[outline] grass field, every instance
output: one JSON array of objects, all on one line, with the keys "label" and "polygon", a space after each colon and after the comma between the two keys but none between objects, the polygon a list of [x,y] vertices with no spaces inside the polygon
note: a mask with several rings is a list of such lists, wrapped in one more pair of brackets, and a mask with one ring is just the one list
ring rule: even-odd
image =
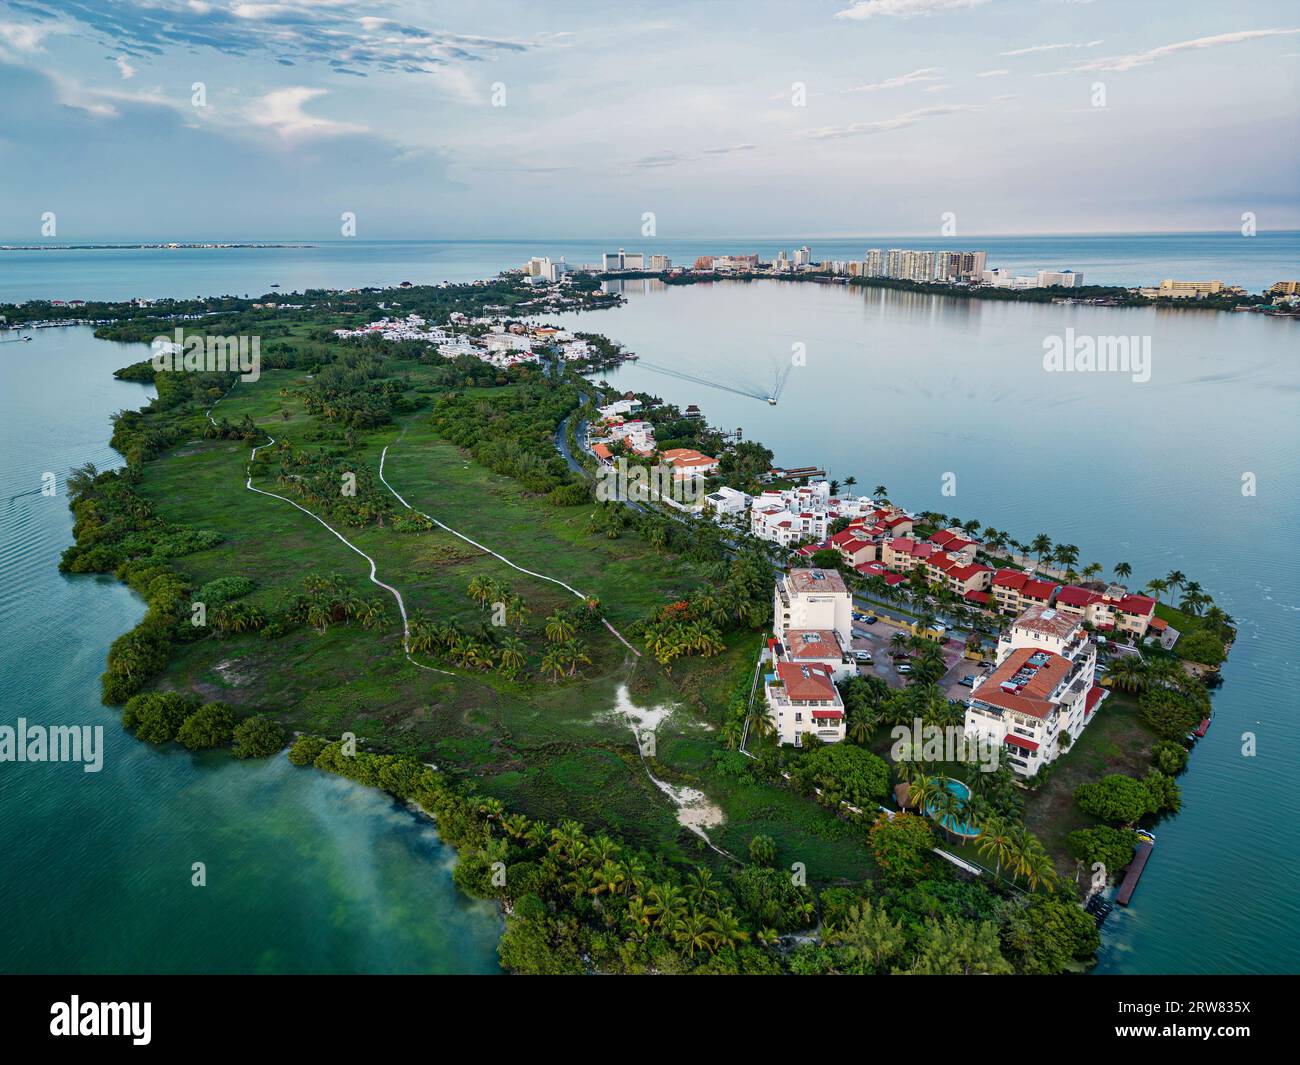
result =
[{"label": "grass field", "polygon": [[[409,608],[474,629],[486,616],[465,592],[476,573],[510,584],[532,611],[520,634],[530,647],[533,679],[513,682],[495,673],[467,672],[431,658],[426,663],[456,672],[450,677],[417,668],[404,658],[398,613],[389,595],[368,581],[369,563],[289,503],[245,490],[250,447],[246,443],[195,436],[147,465],[142,489],[167,519],[221,532],[221,545],[179,560],[196,585],[235,574],[256,583],[248,600],[269,611],[310,574],[341,574],[359,594],[388,602],[389,623],[369,631],[354,625],[332,626],[323,634],[303,626],[276,640],[250,635],[183,643],[158,685],[196,691],[277,716],[293,729],[335,735],[349,729],[377,748],[408,753],[455,772],[513,808],[554,821],[569,816],[678,855],[717,857],[678,823],[673,803],[650,780],[627,721],[613,709],[623,684],[637,706],[675,708],[658,727],[653,772],[665,781],[701,789],[726,817],[711,835],[719,846],[743,857],[753,834],[773,835],[783,864],[802,860],[814,880],[860,879],[871,870],[863,832],[783,787],[735,782],[712,769],[724,707],[737,685],[751,676],[759,635],[732,634],[727,652],[712,659],[678,660],[669,675],[649,658],[637,658],[602,627],[585,634],[593,662],[580,678],[554,683],[536,677],[545,616],[576,601],[565,589],[512,569],[447,532],[405,533],[373,526],[338,531],[376,562],[378,578],[400,590]],[[701,582],[699,569],[679,557],[658,553],[630,532],[613,541],[586,533],[589,506],[554,507],[435,435],[426,407],[375,433],[362,433],[348,456],[376,474],[386,444],[385,478],[410,504],[530,570],[551,575],[600,600],[607,619],[621,629]],[[309,450],[321,440],[322,428],[295,396],[281,394],[304,381],[296,372],[267,370],[257,383],[237,385],[214,412],[236,423],[247,414],[270,435]],[[427,369],[417,362],[394,367],[410,376],[418,392]],[[265,491],[283,491],[268,477],[253,482]]]}]

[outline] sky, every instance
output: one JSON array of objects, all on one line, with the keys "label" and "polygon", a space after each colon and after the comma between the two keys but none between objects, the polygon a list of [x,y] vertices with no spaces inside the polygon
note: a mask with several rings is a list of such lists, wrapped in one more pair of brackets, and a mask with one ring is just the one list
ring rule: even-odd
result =
[{"label": "sky", "polygon": [[1238,230],[1249,211],[1260,229],[1300,229],[1300,4],[1173,0],[659,0],[653,2],[354,0],[0,0],[0,240],[41,243],[43,216],[54,213],[58,240],[339,239],[345,212],[364,239],[636,238],[651,213],[658,237],[848,236],[862,234],[1002,234]]}]

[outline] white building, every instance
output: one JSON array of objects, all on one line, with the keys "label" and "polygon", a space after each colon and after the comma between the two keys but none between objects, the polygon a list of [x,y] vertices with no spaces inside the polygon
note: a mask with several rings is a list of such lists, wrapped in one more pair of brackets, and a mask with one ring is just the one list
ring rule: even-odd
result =
[{"label": "white building", "polygon": [[790,631],[834,631],[844,648],[850,646],[852,637],[852,595],[838,572],[818,569],[793,569],[777,578],[775,583],[773,631],[778,640],[783,640]]},{"label": "white building", "polygon": [[670,258],[666,256],[657,254],[650,257],[650,270],[657,272],[664,272],[670,270],[672,265]]},{"label": "white building", "polygon": [[1053,287],[1057,286],[1070,288],[1083,286],[1083,275],[1070,270],[1056,271],[1041,270],[1037,272],[1036,281],[1037,287]]},{"label": "white building", "polygon": [[625,415],[639,411],[641,407],[640,400],[634,399],[621,399],[607,405],[596,408],[599,414],[605,421],[612,421],[622,419]]},{"label": "white building", "polygon": [[997,665],[991,673],[977,681],[966,706],[965,729],[968,736],[988,738],[1002,749],[1002,757],[1020,776],[1031,777],[1044,765],[1055,761],[1081,734],[1107,693],[1095,683],[1096,649],[1079,619],[1046,606],[1033,606],[1017,617],[999,640]]},{"label": "white building", "polygon": [[749,509],[751,498],[748,494],[727,486],[722,486],[706,496],[704,502],[712,509],[715,519],[719,521],[730,519],[743,514]]},{"label": "white building", "polygon": [[816,664],[802,665],[776,659],[771,672],[765,674],[764,693],[768,716],[773,723],[779,743],[802,746],[806,734],[814,734],[824,743],[842,742],[846,734],[844,706],[828,667]]}]

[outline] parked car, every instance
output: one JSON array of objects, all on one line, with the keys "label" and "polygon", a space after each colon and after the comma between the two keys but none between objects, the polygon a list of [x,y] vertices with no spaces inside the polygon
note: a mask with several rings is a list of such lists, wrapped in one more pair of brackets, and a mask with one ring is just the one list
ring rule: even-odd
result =
[{"label": "parked car", "polygon": [[857,650],[852,653],[857,662],[870,664],[873,661],[871,653],[865,650]]},{"label": "parked car", "polygon": [[896,671],[900,674],[909,674],[912,670],[910,663],[905,662],[896,666]]},{"label": "parked car", "polygon": [[864,624],[869,625],[875,624],[878,619],[874,614],[867,614],[861,619]]},{"label": "parked car", "polygon": [[958,683],[962,686],[973,687],[975,678],[973,675],[968,675],[960,679]]}]

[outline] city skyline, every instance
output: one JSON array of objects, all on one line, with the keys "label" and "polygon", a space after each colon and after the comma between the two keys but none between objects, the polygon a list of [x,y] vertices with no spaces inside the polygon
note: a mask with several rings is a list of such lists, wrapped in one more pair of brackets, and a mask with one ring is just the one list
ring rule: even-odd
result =
[{"label": "city skyline", "polygon": [[[658,240],[889,237],[966,241],[975,236],[1236,230],[1248,211],[1261,231],[1300,228],[1293,188],[1300,151],[1295,100],[1300,79],[1300,22],[1288,5],[1264,2],[1230,12],[1211,4],[1054,3],[1037,0],[830,0],[790,9],[762,3],[632,5],[612,12],[572,2],[539,7],[494,0],[466,12],[433,3],[257,3],[159,0],[147,5],[56,0],[0,0],[0,89],[11,102],[0,137],[7,192],[0,207],[0,240],[38,242],[153,239],[340,239],[340,216],[352,212],[358,239],[486,239],[566,237],[638,243],[648,212]],[[58,219],[54,237],[40,231],[46,211]]]}]

